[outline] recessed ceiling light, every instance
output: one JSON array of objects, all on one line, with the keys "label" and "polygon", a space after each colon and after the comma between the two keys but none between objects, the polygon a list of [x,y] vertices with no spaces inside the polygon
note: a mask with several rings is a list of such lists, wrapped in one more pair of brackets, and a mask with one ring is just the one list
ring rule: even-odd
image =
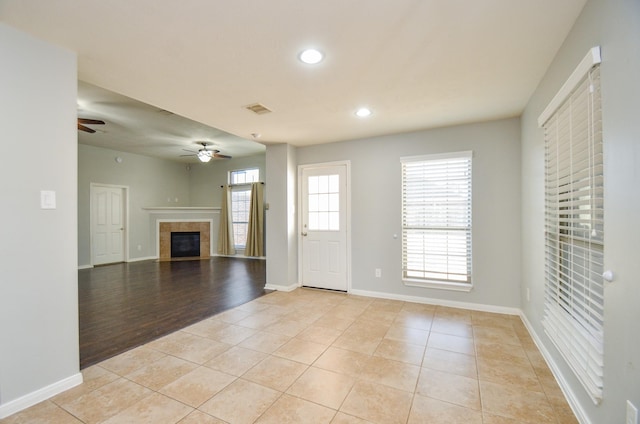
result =
[{"label": "recessed ceiling light", "polygon": [[365,107],[361,107],[363,108],[359,108],[355,113],[358,117],[367,117],[371,115],[372,114],[371,110]]},{"label": "recessed ceiling light", "polygon": [[301,61],[307,64],[316,64],[323,60],[323,54],[319,51],[315,49],[306,49],[300,53],[299,58]]}]

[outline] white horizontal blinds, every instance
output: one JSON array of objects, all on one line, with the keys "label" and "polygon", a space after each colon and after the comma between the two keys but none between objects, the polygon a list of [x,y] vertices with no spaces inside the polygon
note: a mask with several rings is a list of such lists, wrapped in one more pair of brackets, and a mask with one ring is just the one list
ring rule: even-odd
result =
[{"label": "white horizontal blinds", "polygon": [[453,154],[403,158],[402,160],[403,280],[408,281],[451,282],[471,285],[471,151]]},{"label": "white horizontal blinds", "polygon": [[603,388],[603,338],[604,302],[603,261],[604,238],[603,229],[604,206],[603,197],[603,152],[599,66],[595,65],[589,70],[568,97],[548,119],[544,125],[545,137],[546,258],[545,313],[543,323],[547,333],[596,403],[601,399]]},{"label": "white horizontal blinds", "polygon": [[249,216],[249,212],[251,197],[251,189],[243,189],[233,188],[231,194],[232,223],[234,236],[234,243],[236,248],[240,249],[244,249],[246,245]]}]

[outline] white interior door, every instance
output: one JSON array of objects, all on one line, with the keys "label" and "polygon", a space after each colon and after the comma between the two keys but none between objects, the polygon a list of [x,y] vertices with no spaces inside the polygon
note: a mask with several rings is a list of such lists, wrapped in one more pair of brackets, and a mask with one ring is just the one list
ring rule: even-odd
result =
[{"label": "white interior door", "polygon": [[348,189],[348,163],[307,166],[301,168],[301,221],[300,219],[302,286],[348,291],[348,241],[347,237],[349,228],[347,199]]},{"label": "white interior door", "polygon": [[92,264],[97,265],[124,261],[124,234],[125,230],[124,221],[125,214],[124,189],[119,187],[101,186],[92,186],[91,190],[92,212],[91,222],[92,230]]}]

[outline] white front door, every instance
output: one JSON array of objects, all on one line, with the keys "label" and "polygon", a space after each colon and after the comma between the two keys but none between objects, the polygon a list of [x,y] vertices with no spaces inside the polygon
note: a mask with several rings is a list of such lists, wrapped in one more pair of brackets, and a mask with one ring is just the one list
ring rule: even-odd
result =
[{"label": "white front door", "polygon": [[303,286],[348,291],[348,233],[349,227],[348,216],[348,162],[339,164],[323,164],[302,166],[300,171],[301,201],[300,235],[301,239],[301,277]]},{"label": "white front door", "polygon": [[124,189],[119,187],[101,186],[96,185],[91,187],[91,199],[92,203],[91,207],[92,245],[92,261],[93,265],[120,262],[124,262],[124,218],[125,214]]}]

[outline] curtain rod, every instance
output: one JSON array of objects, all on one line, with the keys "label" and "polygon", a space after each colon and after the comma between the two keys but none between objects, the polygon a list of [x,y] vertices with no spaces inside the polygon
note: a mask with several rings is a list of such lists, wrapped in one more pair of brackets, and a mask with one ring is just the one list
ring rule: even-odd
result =
[{"label": "curtain rod", "polygon": [[[253,184],[251,183],[246,183],[242,184],[232,184],[235,185],[244,185]],[[263,185],[266,183],[262,182],[258,182]],[[226,185],[221,185],[220,188],[222,188]],[[232,185],[230,184],[229,184],[230,186]]]}]

